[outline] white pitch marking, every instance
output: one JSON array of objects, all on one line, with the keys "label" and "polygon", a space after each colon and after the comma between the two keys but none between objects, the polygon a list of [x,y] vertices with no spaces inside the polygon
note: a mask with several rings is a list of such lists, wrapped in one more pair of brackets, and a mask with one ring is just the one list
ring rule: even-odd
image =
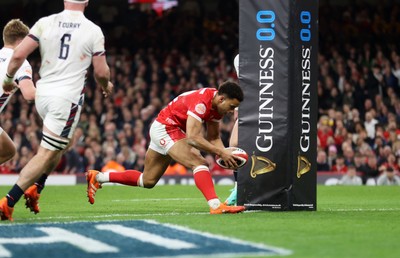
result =
[{"label": "white pitch marking", "polygon": [[279,255],[289,255],[293,253],[291,250],[281,248],[272,246],[269,246],[264,244],[254,243],[242,240],[224,236],[219,235],[215,235],[211,233],[203,232],[195,230],[182,226],[166,223],[160,223],[156,221],[152,220],[143,220],[146,222],[155,225],[160,225],[174,229],[175,229],[189,233],[200,235],[204,236],[208,238],[221,240],[228,241],[232,243],[236,243],[250,246],[263,249],[267,249],[271,250],[275,252]]},{"label": "white pitch marking", "polygon": [[11,251],[10,253],[7,249],[5,249],[0,243],[0,257],[3,258],[7,258],[12,257]]},{"label": "white pitch marking", "polygon": [[6,244],[15,244],[19,245],[40,244],[44,244],[57,243],[61,242],[70,244],[76,247],[89,253],[105,253],[103,252],[114,253],[119,252],[119,249],[102,242],[84,236],[61,228],[53,227],[39,227],[35,229],[37,229],[48,234],[47,236],[37,237],[13,238],[0,238],[0,257],[11,257],[9,252],[1,245]]},{"label": "white pitch marking", "polygon": [[176,250],[196,248],[197,246],[191,243],[179,240],[162,237],[158,235],[135,229],[116,224],[102,224],[94,226],[98,229],[103,230],[110,231],[117,234],[144,242],[150,243],[164,248]]},{"label": "white pitch marking", "polygon": [[[157,213],[137,214],[130,214],[132,213],[126,214],[109,214],[90,216],[85,216],[84,218],[86,222],[87,220],[88,219],[106,218],[125,217],[137,217],[166,216],[170,216],[185,215],[189,216],[194,215],[209,215],[209,212],[203,212],[183,213],[178,213],[175,212],[171,213]],[[41,217],[27,218],[26,220],[32,221],[43,220],[48,221],[46,220],[57,219],[80,219],[83,217],[81,216],[53,216],[49,217]],[[1,224],[0,227],[2,226]]]},{"label": "white pitch marking", "polygon": [[329,208],[325,209],[321,209],[320,211],[326,211],[349,212],[354,212],[352,211],[358,212],[375,211],[383,212],[390,211],[400,211],[400,208],[371,208],[365,209],[361,208],[349,209],[334,209]]},{"label": "white pitch marking", "polygon": [[[209,215],[209,212],[202,212],[182,213],[173,212],[169,213],[157,213],[135,214],[130,213],[126,214],[110,214],[91,216],[86,216],[83,218],[87,219],[108,218],[131,217],[140,217],[163,216],[170,216],[185,215],[189,216],[194,215]],[[318,212],[328,212],[326,211],[333,212],[377,212],[396,211],[400,211],[400,208],[391,208],[387,209],[383,208],[379,209],[375,209],[319,209]],[[46,220],[44,221],[55,219],[81,219],[83,216],[53,216],[49,217],[35,217],[25,219],[31,221]],[[266,211],[254,210],[244,211],[245,214],[254,213],[261,213]],[[0,227],[2,226],[4,225],[0,225]]]},{"label": "white pitch marking", "polygon": [[180,201],[197,200],[203,200],[203,198],[151,198],[147,199],[120,199],[110,200],[113,202],[140,202],[157,201]]}]

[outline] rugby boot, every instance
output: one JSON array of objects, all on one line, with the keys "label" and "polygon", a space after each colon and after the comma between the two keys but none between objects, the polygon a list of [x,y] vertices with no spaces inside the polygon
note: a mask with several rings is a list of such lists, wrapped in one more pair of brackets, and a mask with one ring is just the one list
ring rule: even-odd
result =
[{"label": "rugby boot", "polygon": [[228,206],[236,206],[237,204],[237,186],[235,186],[232,190],[231,188],[231,193],[227,199],[225,200],[224,204]]},{"label": "rugby boot", "polygon": [[12,214],[14,210],[14,208],[9,207],[7,203],[7,199],[8,198],[4,197],[0,200],[0,214],[1,220],[8,220],[13,221]]},{"label": "rugby boot", "polygon": [[217,214],[234,213],[239,213],[244,211],[245,209],[245,207],[243,206],[227,206],[226,204],[222,203],[221,203],[219,207],[216,209],[214,209],[210,208],[210,214]]},{"label": "rugby boot", "polygon": [[26,208],[31,209],[29,210],[35,214],[39,213],[39,205],[38,201],[40,197],[40,195],[37,190],[37,186],[38,185],[34,184],[25,191],[24,196],[25,200],[26,200],[25,204]]},{"label": "rugby boot", "polygon": [[88,201],[92,204],[94,204],[95,200],[95,195],[98,189],[102,187],[100,183],[97,181],[96,176],[101,172],[94,170],[90,170],[87,172],[86,173],[87,189],[87,193]]}]

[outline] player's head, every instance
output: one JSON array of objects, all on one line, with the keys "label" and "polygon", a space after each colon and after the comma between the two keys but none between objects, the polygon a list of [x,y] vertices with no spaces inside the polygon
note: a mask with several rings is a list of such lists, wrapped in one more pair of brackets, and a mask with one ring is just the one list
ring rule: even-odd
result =
[{"label": "player's head", "polygon": [[234,82],[228,81],[221,84],[218,89],[218,94],[217,98],[218,102],[217,106],[218,112],[219,113],[223,115],[230,112],[234,112],[232,111],[241,104],[239,103],[242,102],[244,98],[243,92],[239,85]]},{"label": "player's head", "polygon": [[18,19],[11,19],[6,25],[3,30],[3,41],[5,45],[14,45],[18,43],[18,41],[21,41],[29,32],[29,27],[24,24],[23,22]]},{"label": "player's head", "polygon": [[238,102],[242,102],[244,98],[243,92],[239,85],[235,82],[230,81],[226,81],[219,86],[218,90],[218,94],[220,95],[224,95],[229,99],[236,99],[240,101]]}]

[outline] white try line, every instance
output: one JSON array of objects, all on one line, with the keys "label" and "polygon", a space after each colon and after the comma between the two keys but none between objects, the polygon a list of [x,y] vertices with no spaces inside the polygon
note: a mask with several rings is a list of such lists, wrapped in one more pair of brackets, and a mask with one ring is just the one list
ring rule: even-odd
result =
[{"label": "white try line", "polygon": [[329,211],[346,212],[374,212],[379,211],[377,212],[395,211],[400,211],[400,208],[363,208],[345,209],[346,208],[334,209],[328,208],[326,209],[321,209],[318,211]]},{"label": "white try line", "polygon": [[150,198],[146,199],[119,199],[111,200],[111,202],[140,202],[157,201],[188,201],[199,200],[203,200],[203,198]]},{"label": "white try line", "polygon": [[183,215],[187,216],[198,215],[210,215],[209,212],[200,212],[184,213],[180,213],[175,212],[171,213],[158,213],[136,214],[131,214],[133,213],[125,214],[106,214],[102,215],[86,216],[56,216],[38,217],[34,217],[26,219],[27,220],[32,221],[43,220],[64,219],[89,219],[106,218],[110,218],[131,217],[143,217],[164,216],[179,216]]},{"label": "white try line", "polygon": [[[184,226],[177,225],[166,223],[162,223],[162,224],[156,221],[152,220],[144,220],[148,223],[156,225],[161,225],[165,227],[168,227],[172,229],[176,229],[182,231],[194,234],[202,235],[208,238],[229,241],[234,243],[252,246],[258,248],[271,250],[275,252],[279,255],[290,255],[294,252],[292,250],[280,248],[259,243],[255,243],[230,237],[220,235],[216,235],[211,233],[198,231]],[[255,255],[254,253],[248,253],[248,255],[252,256],[256,256]],[[236,254],[230,254],[233,256]]]},{"label": "white try line", "polygon": [[[42,231],[46,235],[38,236],[31,236],[0,238],[0,257],[12,258],[12,251],[5,249],[10,246],[1,246],[5,244],[21,245],[65,243],[76,247],[80,250],[72,256],[67,254],[68,257],[80,257],[79,252],[93,254],[100,253],[102,257],[105,253],[112,253],[106,257],[135,257],[135,248],[140,248],[146,252],[141,257],[155,258],[170,257],[192,258],[209,257],[259,256],[274,256],[291,255],[293,251],[281,248],[234,238],[196,230],[183,226],[161,223],[154,220],[138,220],[137,223],[126,221],[101,221],[103,222],[81,221],[86,224],[70,227],[65,225],[73,225],[82,222],[61,222],[39,223],[35,225],[35,229]],[[122,240],[118,236],[124,236],[124,244],[131,239],[147,244],[144,247],[134,243],[130,246],[130,250],[118,247],[118,243]],[[108,241],[103,242],[97,237],[102,235],[98,232],[91,232],[90,228],[94,228],[104,232],[113,232],[113,235],[108,234]],[[175,253],[164,253],[154,256],[154,246],[175,251]],[[76,229],[84,227],[86,233],[81,235]],[[217,241],[223,241],[222,247],[227,246],[227,248],[219,248],[220,243],[214,243]],[[240,247],[235,249],[235,247],[239,245],[243,247],[243,251]],[[210,252],[210,248],[216,250]],[[58,227],[59,223],[64,226]],[[184,252],[180,253],[181,250],[185,250]],[[147,223],[151,227],[146,226]],[[20,227],[24,227],[23,223]],[[199,249],[206,249],[202,251]]]},{"label": "white try line", "polygon": [[197,248],[198,246],[192,243],[177,239],[173,239],[161,236],[160,235],[141,230],[124,226],[125,225],[111,224],[101,224],[95,226],[97,229],[107,231],[113,232],[117,234],[122,235],[128,238],[135,239],[142,242],[158,246],[160,247],[174,250],[191,249]]}]

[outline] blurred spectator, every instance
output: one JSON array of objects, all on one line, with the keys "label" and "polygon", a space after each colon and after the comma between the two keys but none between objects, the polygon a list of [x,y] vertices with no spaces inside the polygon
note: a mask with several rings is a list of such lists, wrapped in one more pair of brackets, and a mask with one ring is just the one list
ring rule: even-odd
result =
[{"label": "blurred spectator", "polygon": [[331,127],[333,125],[333,121],[330,120],[328,116],[324,116],[319,119],[317,132],[319,145],[322,149],[326,149],[326,148],[328,145],[329,138],[333,138],[333,131]]},{"label": "blurred spectator", "polygon": [[342,145],[343,149],[344,163],[347,167],[348,166],[351,164],[354,164],[354,156],[355,154],[353,149],[351,145],[348,146],[344,144]]},{"label": "blurred spectator", "polygon": [[327,162],[330,168],[332,168],[334,164],[335,166],[335,161],[337,157],[337,148],[335,145],[331,145],[328,147],[328,151]]},{"label": "blurred spectator", "polygon": [[374,139],[375,135],[375,127],[377,123],[378,125],[378,120],[376,120],[373,116],[372,112],[367,112],[365,115],[365,120],[364,124],[367,134],[367,135],[370,139]]},{"label": "blurred spectator", "polygon": [[371,179],[376,179],[380,172],[378,169],[378,165],[376,156],[374,156],[376,155],[372,153],[368,156],[367,157],[367,163],[363,166],[359,168],[359,171],[363,173],[362,174],[363,184],[366,184],[367,180],[373,178]]},{"label": "blurred spectator", "polygon": [[117,162],[113,160],[109,160],[101,169],[101,172],[114,172],[125,171],[125,168]]},{"label": "blurred spectator", "polygon": [[323,150],[319,150],[317,153],[317,171],[330,171],[330,167],[327,161],[327,156],[325,151]]},{"label": "blurred spectator", "polygon": [[365,155],[363,155],[359,152],[357,152],[354,157],[354,165],[357,171],[362,171],[362,167],[365,166],[366,162],[366,160],[364,156]]},{"label": "blurred spectator", "polygon": [[378,177],[377,181],[377,185],[400,185],[400,177],[396,175],[393,169],[394,168],[388,167],[383,170],[382,174]]},{"label": "blurred spectator", "polygon": [[358,176],[356,172],[356,168],[354,165],[350,165],[345,175],[343,175],[341,179],[338,182],[339,185],[362,185],[362,181],[361,177]]},{"label": "blurred spectator", "polygon": [[335,163],[332,167],[331,171],[334,172],[344,174],[347,172],[347,166],[345,164],[345,160],[343,156],[344,155],[338,155],[335,161]]}]

